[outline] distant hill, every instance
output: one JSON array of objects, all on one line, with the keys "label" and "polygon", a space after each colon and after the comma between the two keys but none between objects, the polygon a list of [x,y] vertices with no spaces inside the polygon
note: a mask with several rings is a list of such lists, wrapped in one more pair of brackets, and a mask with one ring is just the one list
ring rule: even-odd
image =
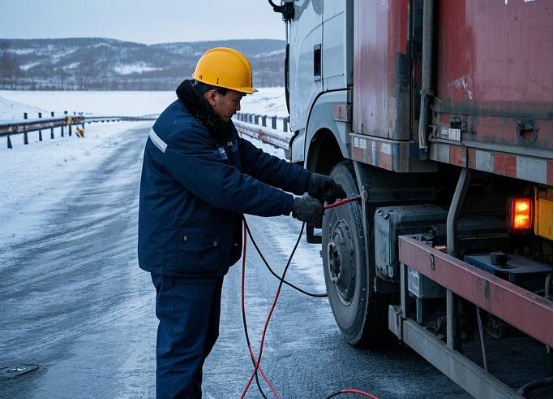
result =
[{"label": "distant hill", "polygon": [[284,76],[285,41],[267,39],[167,43],[148,45],[111,39],[93,38],[49,39],[0,39],[0,88],[7,89],[42,90],[174,90],[182,80],[191,76],[198,59],[205,50],[214,47],[222,46],[235,48],[247,56],[252,63],[254,84],[259,87],[284,86]]}]

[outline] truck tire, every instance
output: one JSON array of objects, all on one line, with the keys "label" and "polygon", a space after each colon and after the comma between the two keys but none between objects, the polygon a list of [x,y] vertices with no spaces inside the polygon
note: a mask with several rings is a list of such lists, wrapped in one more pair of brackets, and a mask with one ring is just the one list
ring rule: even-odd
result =
[{"label": "truck tire", "polygon": [[[355,346],[365,346],[384,341],[389,335],[383,310],[387,306],[380,303],[374,292],[372,282],[376,273],[369,267],[366,257],[366,243],[372,244],[366,240],[363,228],[363,220],[361,204],[356,200],[345,205],[325,211],[322,234],[322,253],[325,281],[329,300],[336,323],[346,341]],[[342,162],[332,170],[331,177],[343,187],[349,197],[359,194],[352,166],[347,162]]]}]

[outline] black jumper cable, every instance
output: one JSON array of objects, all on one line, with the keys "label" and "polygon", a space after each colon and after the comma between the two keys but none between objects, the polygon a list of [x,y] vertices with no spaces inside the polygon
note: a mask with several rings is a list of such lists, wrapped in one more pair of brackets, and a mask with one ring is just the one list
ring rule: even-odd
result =
[{"label": "black jumper cable", "polygon": [[[265,374],[260,364],[263,353],[266,332],[272,315],[277,303],[283,284],[287,284],[298,291],[312,297],[327,297],[327,294],[313,294],[301,289],[285,280],[285,276],[301,239],[305,225],[303,222],[298,238],[285,267],[282,276],[278,276],[269,265],[253,238],[245,218],[243,218],[243,251],[241,283],[242,288],[241,293],[242,317],[243,324],[247,345],[254,368],[249,380],[240,398],[243,399],[249,389],[253,379],[255,378],[257,386],[264,399],[268,399],[261,387],[258,376],[258,370],[269,386],[275,398],[280,399],[275,389]],[[250,343],[246,318],[245,301],[244,297],[245,287],[245,274],[247,233],[253,244],[266,266],[274,277],[280,280],[272,305],[264,326],[258,358],[255,356]],[[351,389],[344,389],[328,395],[325,399],[329,399],[344,394],[354,394],[375,399],[380,399],[373,395],[359,390]],[[344,199],[332,204],[325,206],[325,209],[331,209],[359,199],[359,195],[351,198]]]}]

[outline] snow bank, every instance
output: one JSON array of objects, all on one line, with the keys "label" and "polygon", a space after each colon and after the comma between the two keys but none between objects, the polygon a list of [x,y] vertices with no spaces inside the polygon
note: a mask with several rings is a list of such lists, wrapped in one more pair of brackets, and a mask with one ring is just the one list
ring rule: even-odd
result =
[{"label": "snow bank", "polygon": [[[22,119],[25,112],[27,112],[30,118],[37,116],[39,112],[46,112],[43,109],[25,104],[21,103],[17,101],[10,100],[0,97],[0,122],[17,119]],[[48,116],[45,113],[44,116]]]}]

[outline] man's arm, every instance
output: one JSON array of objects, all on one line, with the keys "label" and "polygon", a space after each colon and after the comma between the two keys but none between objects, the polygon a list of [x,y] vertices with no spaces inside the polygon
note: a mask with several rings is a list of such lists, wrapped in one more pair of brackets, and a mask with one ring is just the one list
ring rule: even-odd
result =
[{"label": "man's arm", "polygon": [[238,140],[238,145],[244,172],[261,181],[270,185],[298,195],[301,195],[306,192],[306,186],[311,173],[298,165],[287,162],[279,158],[266,153],[252,144],[248,141],[239,137]]},{"label": "man's arm", "polygon": [[185,187],[195,195],[216,208],[262,216],[288,215],[293,209],[294,200],[293,196],[260,181],[249,175],[240,173],[234,166],[229,165],[224,155],[214,147],[206,130],[193,124],[191,130],[182,132],[172,137],[167,144],[163,157],[167,168],[174,177]]}]

